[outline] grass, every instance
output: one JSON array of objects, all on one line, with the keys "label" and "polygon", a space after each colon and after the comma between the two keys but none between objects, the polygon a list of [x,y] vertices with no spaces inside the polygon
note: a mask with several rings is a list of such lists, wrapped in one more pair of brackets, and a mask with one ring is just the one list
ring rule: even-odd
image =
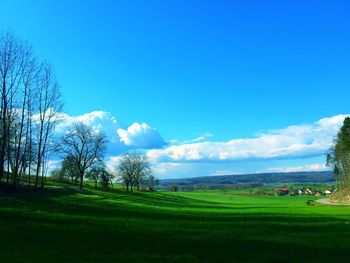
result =
[{"label": "grass", "polygon": [[48,192],[26,194],[20,193],[0,197],[0,262],[228,262],[346,262],[349,256],[350,242],[350,207],[310,206],[306,204],[310,197],[284,197],[249,195],[242,191],[231,191],[181,192],[127,193],[118,189],[111,192],[103,192],[90,188],[83,194],[70,186],[60,186]]}]

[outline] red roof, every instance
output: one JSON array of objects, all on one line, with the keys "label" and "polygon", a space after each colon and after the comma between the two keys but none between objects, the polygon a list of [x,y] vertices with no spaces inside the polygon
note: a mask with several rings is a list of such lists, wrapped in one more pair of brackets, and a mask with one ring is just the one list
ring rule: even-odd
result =
[{"label": "red roof", "polygon": [[283,191],[284,192],[288,192],[289,190],[289,188],[287,187],[282,187],[280,188],[275,188],[275,190]]}]

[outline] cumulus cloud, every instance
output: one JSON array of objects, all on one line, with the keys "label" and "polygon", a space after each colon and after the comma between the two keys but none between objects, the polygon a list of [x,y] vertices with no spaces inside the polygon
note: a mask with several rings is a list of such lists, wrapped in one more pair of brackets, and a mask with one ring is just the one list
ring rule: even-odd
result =
[{"label": "cumulus cloud", "polygon": [[147,155],[151,160],[161,162],[194,162],[211,161],[215,162],[234,161],[252,159],[298,158],[303,158],[313,156],[318,156],[324,154],[332,144],[333,140],[343,121],[347,115],[339,115],[328,118],[325,118],[311,124],[290,126],[286,128],[277,130],[273,130],[263,133],[257,137],[253,138],[234,139],[226,142],[201,142],[170,146],[164,149],[155,149],[148,151]]},{"label": "cumulus cloud", "polygon": [[150,149],[162,147],[166,144],[158,131],[145,123],[140,124],[138,123],[134,123],[129,127],[125,127],[117,121],[119,120],[110,113],[103,111],[95,111],[77,116],[73,116],[63,113],[59,114],[62,121],[57,126],[55,131],[57,135],[62,135],[71,127],[74,122],[81,122],[91,127],[96,131],[102,132],[106,135],[108,143],[107,148],[107,155],[111,156],[122,153],[129,150],[138,149]]},{"label": "cumulus cloud", "polygon": [[157,130],[151,127],[145,123],[140,124],[136,122],[126,129],[121,128],[116,131],[120,137],[120,141],[124,143],[125,145],[136,148],[149,149],[162,147],[166,144],[161,136]]},{"label": "cumulus cloud", "polygon": [[120,128],[120,125],[116,118],[111,114],[107,112],[103,111],[95,111],[81,115],[75,116],[71,116],[62,112],[60,117],[62,121],[58,125],[56,128],[56,132],[60,132],[60,133],[64,132],[75,122],[81,122],[86,125],[90,126],[95,130],[102,131],[108,135],[114,136],[117,129]]},{"label": "cumulus cloud", "polygon": [[106,162],[107,167],[113,171],[120,161],[120,154],[130,150],[145,150],[151,162],[154,173],[161,178],[177,178],[212,175],[265,172],[323,171],[327,168],[322,163],[324,154],[332,144],[334,138],[347,115],[339,115],[327,118],[308,124],[288,126],[282,129],[265,131],[251,138],[240,138],[227,141],[208,141],[212,136],[209,132],[191,140],[185,141],[173,141],[169,144],[166,144],[159,132],[148,124],[136,122],[129,126],[122,125],[112,114],[102,111],[94,111],[78,116],[72,116],[62,113],[60,117],[64,120],[57,126],[56,133],[60,135],[67,131],[75,121],[80,121],[107,135],[108,144]]},{"label": "cumulus cloud", "polygon": [[111,156],[106,159],[108,160],[105,160],[105,164],[108,171],[115,171],[117,167],[120,163],[122,157],[120,156]]}]

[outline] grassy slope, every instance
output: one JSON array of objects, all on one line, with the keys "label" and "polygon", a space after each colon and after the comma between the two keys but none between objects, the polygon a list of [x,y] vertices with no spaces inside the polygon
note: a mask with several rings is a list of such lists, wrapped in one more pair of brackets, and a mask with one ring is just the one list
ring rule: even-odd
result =
[{"label": "grassy slope", "polygon": [[81,194],[72,189],[58,190],[56,192],[33,195],[29,198],[18,194],[14,197],[0,197],[0,262],[161,262],[320,262],[344,262],[349,258],[350,240],[350,207],[307,206],[305,197],[250,196],[237,192],[210,192],[176,193],[163,192],[130,194],[125,192],[107,193],[92,190],[87,194]]}]

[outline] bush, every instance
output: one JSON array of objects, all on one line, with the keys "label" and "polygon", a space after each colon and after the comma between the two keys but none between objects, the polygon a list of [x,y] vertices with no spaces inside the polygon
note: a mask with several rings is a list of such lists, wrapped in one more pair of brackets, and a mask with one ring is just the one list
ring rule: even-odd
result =
[{"label": "bush", "polygon": [[178,186],[177,185],[173,185],[172,187],[171,185],[171,191],[176,192],[178,191]]},{"label": "bush", "polygon": [[65,182],[67,181],[64,174],[61,169],[55,169],[57,170],[53,170],[51,173],[51,179],[54,181],[61,182]]}]

